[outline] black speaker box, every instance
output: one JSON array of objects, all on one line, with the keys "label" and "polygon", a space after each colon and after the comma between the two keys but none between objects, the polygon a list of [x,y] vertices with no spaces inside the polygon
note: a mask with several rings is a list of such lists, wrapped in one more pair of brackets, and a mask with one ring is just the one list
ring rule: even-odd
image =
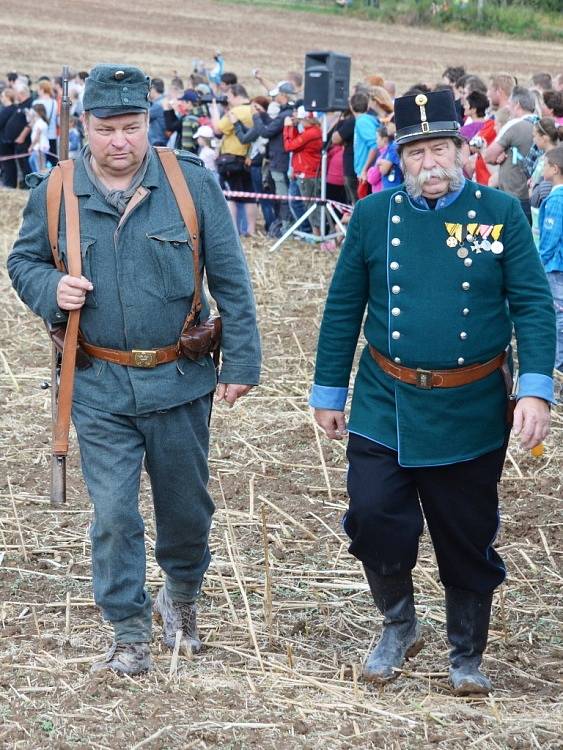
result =
[{"label": "black speaker box", "polygon": [[348,104],[350,81],[351,57],[333,52],[308,52],[305,57],[304,104],[306,109],[326,112],[333,111],[341,111],[348,108]]}]

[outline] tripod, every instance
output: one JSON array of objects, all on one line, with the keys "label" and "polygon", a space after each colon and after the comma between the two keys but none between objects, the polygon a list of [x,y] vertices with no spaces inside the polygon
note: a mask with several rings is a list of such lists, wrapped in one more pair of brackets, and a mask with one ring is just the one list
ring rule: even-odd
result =
[{"label": "tripod", "polygon": [[[327,159],[328,143],[328,125],[326,112],[322,117],[322,141],[321,164],[321,199],[319,203],[312,202],[308,209],[297,219],[275,243],[269,250],[274,253],[292,234],[316,242],[324,242],[328,239],[332,239],[342,235],[346,236],[346,230],[341,220],[331,204],[327,203],[326,192]],[[317,208],[318,204],[320,208],[320,235],[299,231],[299,228]],[[329,214],[339,231],[327,235],[327,213]]]}]

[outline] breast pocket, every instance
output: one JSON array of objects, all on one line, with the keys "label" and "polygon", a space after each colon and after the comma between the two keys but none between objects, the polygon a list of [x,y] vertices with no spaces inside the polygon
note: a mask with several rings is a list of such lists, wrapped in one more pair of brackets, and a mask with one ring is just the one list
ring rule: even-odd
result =
[{"label": "breast pocket", "polygon": [[[81,272],[84,277],[91,281],[94,287],[93,291],[86,293],[85,307],[97,307],[96,292],[97,276],[96,271],[95,252],[96,239],[89,237],[80,237],[81,261]],[[59,235],[58,242],[59,255],[66,269],[68,269],[68,254],[66,238],[64,235]]]},{"label": "breast pocket", "polygon": [[159,230],[148,232],[146,236],[149,240],[161,274],[165,293],[165,300],[170,301],[192,297],[194,292],[194,275],[192,249],[185,226],[181,225],[175,225]]}]

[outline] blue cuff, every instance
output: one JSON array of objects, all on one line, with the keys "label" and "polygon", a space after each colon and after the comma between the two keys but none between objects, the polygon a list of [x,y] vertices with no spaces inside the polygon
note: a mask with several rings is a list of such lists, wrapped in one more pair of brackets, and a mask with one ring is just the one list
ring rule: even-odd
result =
[{"label": "blue cuff", "polygon": [[334,387],[322,386],[314,384],[312,387],[309,403],[311,407],[319,409],[326,409],[340,411],[344,411],[348,393],[348,388],[340,387]]},{"label": "blue cuff", "polygon": [[530,373],[526,373],[519,376],[517,399],[525,397],[534,397],[543,399],[548,402],[555,403],[554,395],[553,378],[542,374]]}]

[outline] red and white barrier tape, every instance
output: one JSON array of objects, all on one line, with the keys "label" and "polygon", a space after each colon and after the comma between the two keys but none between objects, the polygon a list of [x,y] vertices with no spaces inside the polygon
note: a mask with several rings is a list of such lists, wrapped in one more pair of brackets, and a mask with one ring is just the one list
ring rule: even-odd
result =
[{"label": "red and white barrier tape", "polygon": [[240,191],[228,191],[224,190],[223,193],[227,199],[232,198],[254,198],[260,200],[268,200],[293,202],[314,202],[324,204],[329,204],[341,211],[351,213],[354,208],[350,205],[342,203],[338,201],[316,197],[305,197],[297,195],[279,195],[267,193],[259,193]]}]

